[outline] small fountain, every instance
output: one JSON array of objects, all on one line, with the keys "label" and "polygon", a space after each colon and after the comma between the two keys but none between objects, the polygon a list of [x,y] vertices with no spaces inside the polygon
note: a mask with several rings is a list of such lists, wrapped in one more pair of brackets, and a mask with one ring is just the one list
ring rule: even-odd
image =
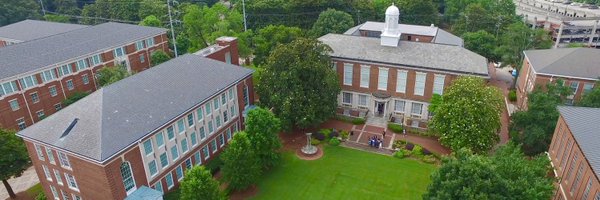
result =
[{"label": "small fountain", "polygon": [[308,132],[310,133],[306,133],[307,139],[307,145],[301,148],[302,153],[306,154],[307,155],[312,155],[318,152],[318,148],[312,145],[311,142],[311,137],[312,133]]}]

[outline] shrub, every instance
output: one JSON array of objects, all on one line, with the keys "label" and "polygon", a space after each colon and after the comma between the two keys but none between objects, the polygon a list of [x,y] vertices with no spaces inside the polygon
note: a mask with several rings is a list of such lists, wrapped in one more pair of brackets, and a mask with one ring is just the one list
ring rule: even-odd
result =
[{"label": "shrub", "polygon": [[517,98],[516,91],[514,90],[510,90],[508,94],[508,97],[511,102],[513,102],[517,100]]},{"label": "shrub", "polygon": [[311,142],[312,145],[316,145],[315,146],[320,144],[321,142],[321,141],[314,139],[312,139]]},{"label": "shrub", "polygon": [[392,146],[395,149],[404,149],[406,146],[407,142],[403,140],[398,140],[394,141],[394,142]]},{"label": "shrub", "polygon": [[423,155],[432,155],[432,153],[428,150],[424,148],[423,149]]},{"label": "shrub", "polygon": [[421,159],[423,162],[431,164],[436,163],[437,159],[432,155],[425,155],[427,156],[423,156]]},{"label": "shrub", "polygon": [[402,133],[403,129],[403,127],[401,125],[392,123],[389,123],[388,125],[388,129],[395,133]]},{"label": "shrub", "polygon": [[330,138],[336,138],[340,136],[340,135],[339,131],[332,131],[330,135],[329,134]]},{"label": "shrub", "polygon": [[349,137],[349,132],[344,130],[343,129],[340,133],[340,135],[343,140],[347,140]]},{"label": "shrub", "polygon": [[412,152],[415,157],[419,157],[419,158],[423,156],[423,148],[419,145],[415,145],[413,149],[412,148]]},{"label": "shrub", "polygon": [[351,117],[343,115],[338,115],[337,114],[336,119],[342,121],[349,123],[353,123],[351,124],[358,125],[365,124],[366,120],[365,118],[361,118]]},{"label": "shrub", "polygon": [[330,135],[332,131],[331,129],[321,129],[319,132],[323,134],[325,138],[330,138]]},{"label": "shrub", "polygon": [[62,101],[63,108],[64,107],[69,106],[69,105],[74,103],[90,94],[86,92],[74,92],[74,93]]},{"label": "shrub", "polygon": [[219,171],[223,164],[222,160],[220,159],[220,155],[222,154],[217,154],[212,160],[208,161],[206,165],[205,164],[206,169],[210,170],[211,174],[215,174]]},{"label": "shrub", "polygon": [[405,147],[405,149],[412,151],[415,145],[411,143],[407,143]]},{"label": "shrub", "polygon": [[47,198],[45,194],[43,193],[45,192],[40,192],[35,198],[35,200],[46,200]]},{"label": "shrub", "polygon": [[408,150],[404,149],[399,150],[402,151],[405,157],[406,156],[411,156],[412,154],[412,152]]},{"label": "shrub", "polygon": [[366,120],[363,118],[356,118],[352,120],[352,124],[356,125],[360,125],[365,124]]},{"label": "shrub", "polygon": [[403,158],[407,156],[405,153],[405,151],[399,150],[400,151],[396,151],[393,155],[394,157],[399,158]]},{"label": "shrub", "polygon": [[340,144],[340,140],[339,139],[334,137],[335,138],[331,138],[329,141],[329,144],[333,146],[338,146]]},{"label": "shrub", "polygon": [[318,140],[321,141],[325,140],[325,136],[324,134],[320,132],[317,132],[313,134],[313,137]]}]

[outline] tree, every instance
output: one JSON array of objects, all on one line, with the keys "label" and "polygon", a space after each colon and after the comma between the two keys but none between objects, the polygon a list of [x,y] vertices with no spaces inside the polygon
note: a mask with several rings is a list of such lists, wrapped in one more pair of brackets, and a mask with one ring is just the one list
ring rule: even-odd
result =
[{"label": "tree", "polygon": [[273,50],[261,72],[259,78],[260,82],[257,86],[258,93],[261,98],[261,103],[266,107],[273,108],[274,113],[281,119],[283,129],[289,130],[293,126],[304,128],[315,126],[324,122],[335,115],[335,111],[337,107],[337,97],[341,90],[336,72],[331,67],[331,60],[329,55],[332,51],[330,47],[314,39],[308,39],[300,38],[295,40],[287,45],[279,45]]},{"label": "tree", "polygon": [[269,55],[275,47],[279,44],[286,44],[291,42],[297,38],[302,37],[302,29],[295,27],[288,27],[281,25],[278,26],[270,25],[260,30],[259,29],[254,39],[255,48],[255,52],[254,65],[264,65]]},{"label": "tree", "polygon": [[139,23],[139,25],[144,26],[156,27],[160,27],[162,26],[162,22],[155,16],[154,15],[150,15],[146,17]]},{"label": "tree", "polygon": [[543,154],[531,160],[523,155],[519,146],[510,143],[499,148],[493,156],[474,155],[469,151],[465,149],[456,152],[456,158],[446,158],[440,169],[432,174],[432,181],[428,187],[427,193],[422,198],[426,200],[433,199],[536,199],[549,199],[553,194],[554,189],[553,184],[554,180],[547,175],[550,171],[549,160]]},{"label": "tree", "polygon": [[147,16],[155,16],[155,18],[160,21],[159,22],[164,20],[165,22],[168,18],[168,13],[166,1],[160,0],[141,0],[139,3],[139,9],[137,13],[137,14],[140,19],[147,18]]},{"label": "tree", "polygon": [[273,113],[266,109],[262,108],[259,108],[252,110],[248,113],[245,124],[245,130],[248,134],[248,138],[259,158],[260,165],[264,168],[268,168],[274,166],[279,161],[280,157],[279,149],[280,149],[282,145],[277,133],[281,130],[281,122]]},{"label": "tree", "polygon": [[130,76],[129,72],[122,66],[112,66],[114,67],[107,66],[109,67],[104,67],[97,71],[98,78],[97,80],[99,85],[103,87],[111,84]]},{"label": "tree", "polygon": [[453,33],[460,35],[470,32],[481,31],[489,33],[491,32],[494,33],[495,29],[495,21],[489,11],[484,8],[485,7],[478,3],[469,4],[465,10],[458,19],[456,23],[452,27]]},{"label": "tree", "polygon": [[549,49],[552,45],[552,41],[548,32],[542,29],[537,29],[533,30],[522,22],[518,21],[508,26],[506,31],[498,38],[500,44],[495,52],[499,57],[502,62],[503,66],[509,65],[515,67],[520,67],[524,56],[522,52],[529,49]]},{"label": "tree", "polygon": [[0,128],[0,152],[1,156],[0,157],[0,177],[10,197],[14,199],[16,196],[10,185],[7,180],[13,177],[17,177],[21,176],[26,169],[30,166],[31,162],[25,145],[23,141],[18,137],[16,135],[15,131]]},{"label": "tree", "polygon": [[62,101],[63,108],[64,107],[66,107],[87,96],[90,93],[86,92],[83,92],[77,91],[75,92]]},{"label": "tree", "polygon": [[62,15],[46,14],[44,17],[45,20],[48,21],[55,22],[68,23],[70,22],[70,18],[67,16]]},{"label": "tree", "polygon": [[209,170],[208,170],[203,166],[196,166],[186,171],[183,181],[182,180],[181,185],[180,200],[223,200],[225,199],[219,188],[219,182],[213,178]]},{"label": "tree", "polygon": [[406,24],[425,25],[436,24],[438,20],[438,15],[437,4],[430,0],[415,1],[411,0],[373,0],[373,5],[375,9],[378,16],[377,19],[378,21],[382,21],[386,18],[383,14],[388,7],[394,4],[399,8],[400,14],[399,18],[400,23]]},{"label": "tree", "polygon": [[595,85],[597,86],[590,91],[586,93],[584,93],[581,99],[578,103],[578,106],[600,108],[600,81],[597,81]]},{"label": "tree", "polygon": [[74,15],[78,15],[82,12],[81,11],[77,5],[77,4],[76,0],[54,0],[53,3],[54,8],[55,6],[55,11],[61,14]]},{"label": "tree", "polygon": [[11,24],[17,22],[27,19],[36,19],[40,17],[39,11],[41,10],[37,1],[33,0],[20,0],[16,1],[12,0],[0,0],[0,16],[0,26]]},{"label": "tree", "polygon": [[186,35],[190,41],[189,52],[194,52],[209,45],[209,41],[213,41],[220,36],[231,36],[243,31],[243,19],[241,14],[235,10],[230,10],[225,6],[221,4],[216,4],[211,7],[206,7],[208,6],[201,7],[194,5],[187,6],[183,20]]},{"label": "tree", "polygon": [[499,139],[497,132],[500,127],[500,115],[504,101],[501,93],[496,87],[486,86],[483,79],[475,77],[459,77],[444,91],[443,98],[443,102],[437,106],[435,114],[430,123],[430,128],[441,135],[440,142],[445,145],[456,151],[462,148],[467,148],[477,153],[485,153],[493,147]]},{"label": "tree", "polygon": [[157,50],[151,54],[151,60],[152,66],[155,66],[165,62],[171,59],[171,58],[168,54],[161,50]]},{"label": "tree", "polygon": [[236,190],[243,190],[255,183],[261,174],[261,167],[259,164],[259,159],[249,140],[247,133],[243,132],[239,132],[234,135],[233,139],[221,155],[220,157],[223,163],[222,171],[223,175],[223,179],[229,182],[229,188]]},{"label": "tree", "polygon": [[498,59],[494,51],[496,44],[496,40],[495,36],[489,33],[484,30],[480,30],[476,32],[468,32],[463,35],[464,43],[464,47],[487,58],[491,61],[497,61]]},{"label": "tree", "polygon": [[337,34],[343,33],[355,25],[352,16],[347,13],[342,11],[338,11],[334,9],[328,9],[320,13],[319,17],[315,23],[310,31],[310,35],[315,37],[319,37],[325,35],[329,33],[339,33]]},{"label": "tree", "polygon": [[564,103],[566,97],[572,93],[571,89],[567,86],[563,86],[563,81],[559,79],[556,82],[547,84],[545,88],[537,87],[533,92],[528,95],[528,109],[525,111],[519,111],[513,114],[511,128],[511,138],[516,142],[522,143],[523,151],[528,155],[534,155],[547,151],[553,135],[559,115],[559,113],[556,107],[559,105]]}]

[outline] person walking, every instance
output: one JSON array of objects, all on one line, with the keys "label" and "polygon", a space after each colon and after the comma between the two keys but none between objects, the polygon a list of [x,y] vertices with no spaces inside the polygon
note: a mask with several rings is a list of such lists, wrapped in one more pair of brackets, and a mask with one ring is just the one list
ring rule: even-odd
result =
[{"label": "person walking", "polygon": [[382,136],[383,135],[382,137],[385,138],[386,132],[384,129]]}]

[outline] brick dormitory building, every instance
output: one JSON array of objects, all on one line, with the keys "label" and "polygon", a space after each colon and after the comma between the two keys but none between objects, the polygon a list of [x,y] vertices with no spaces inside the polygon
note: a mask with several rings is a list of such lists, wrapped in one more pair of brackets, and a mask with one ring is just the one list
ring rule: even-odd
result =
[{"label": "brick dormitory building", "polygon": [[556,191],[553,200],[569,200],[573,199],[582,200],[600,200],[600,146],[600,139],[598,130],[600,130],[600,108],[594,108],[559,106],[558,108],[560,115],[548,152],[555,175],[558,179],[556,186]]},{"label": "brick dormitory building", "polygon": [[[230,140],[236,131],[243,129],[243,115],[254,102],[252,79],[252,70],[204,57],[207,52],[214,52],[221,48],[214,46],[197,53],[201,55],[187,54],[179,57],[97,90],[81,100],[18,133],[24,140],[37,173],[47,196],[56,199],[162,199],[162,194],[177,188],[186,170],[193,166],[205,163],[218,154]],[[233,54],[233,57],[225,60],[237,60],[236,52],[223,52],[219,55]]]},{"label": "brick dormitory building", "polygon": [[[332,67],[337,71],[342,89],[338,102],[340,106],[337,113],[358,117],[367,117],[368,122],[384,123],[388,120],[414,127],[425,128],[430,115],[427,109],[429,101],[433,94],[442,94],[445,88],[455,79],[459,76],[469,75],[489,79],[487,59],[462,47],[463,43],[461,39],[433,26],[398,25],[399,12],[398,8],[392,5],[386,11],[386,20],[385,24],[370,22],[357,26],[343,34],[328,34],[318,39],[333,49],[331,56],[333,62]],[[379,31],[374,28],[365,28],[366,25],[381,27]]]}]

